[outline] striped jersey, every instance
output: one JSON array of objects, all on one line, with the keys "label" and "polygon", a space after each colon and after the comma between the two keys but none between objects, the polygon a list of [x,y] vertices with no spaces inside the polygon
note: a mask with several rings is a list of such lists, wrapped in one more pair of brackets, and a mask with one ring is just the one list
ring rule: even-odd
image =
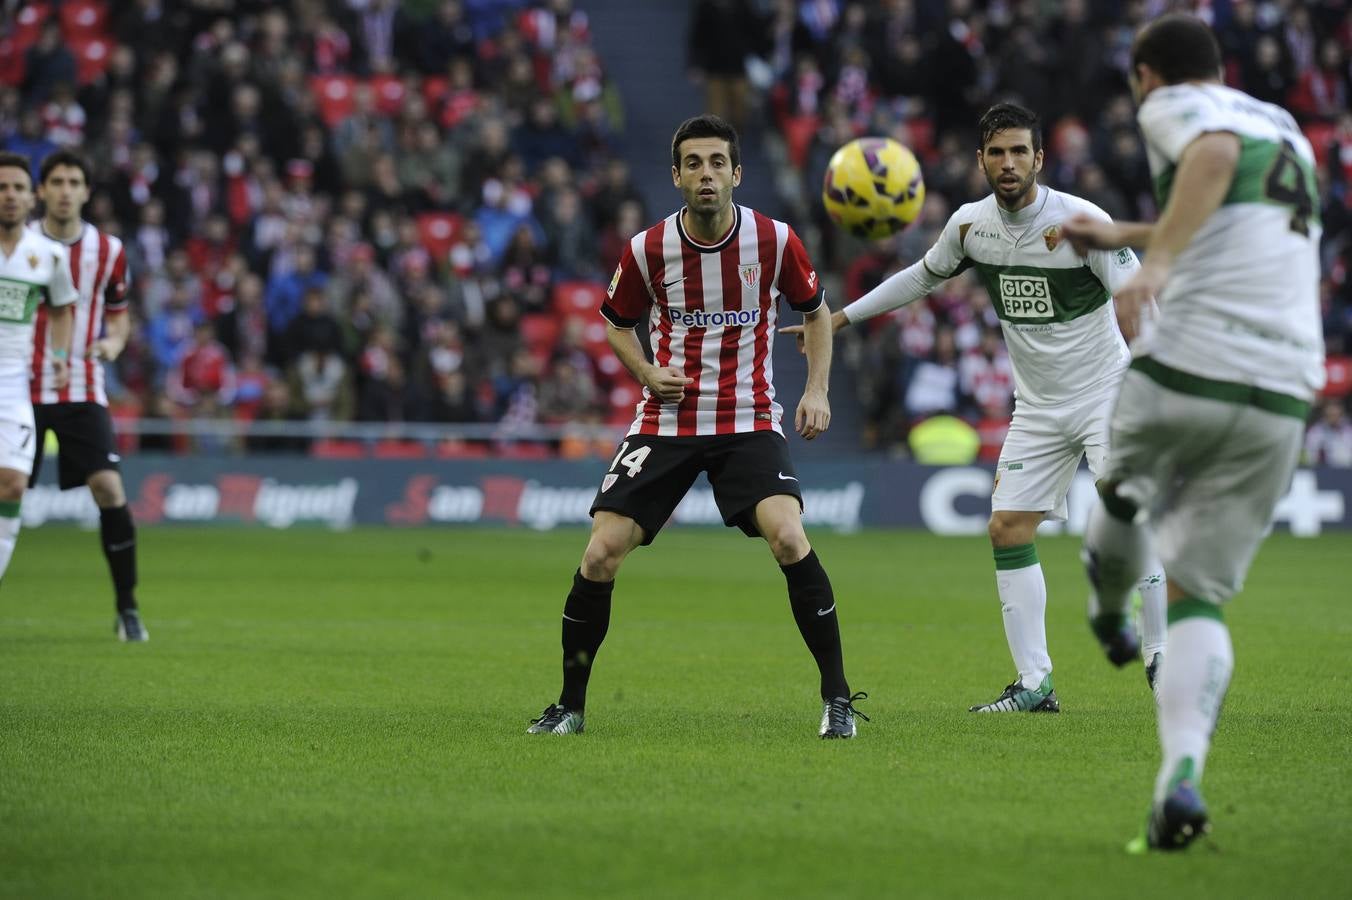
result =
[{"label": "striped jersey", "polygon": [[1160,299],[1160,319],[1142,352],[1165,365],[1196,376],[1255,386],[1309,402],[1324,384],[1324,350],[1319,293],[1320,208],[1314,153],[1289,112],[1219,84],[1183,83],[1152,90],[1137,113],[1160,206],[1167,204],[1179,161],[1185,149],[1204,132],[1229,132],[1240,140],[1240,153],[1232,180],[1220,207],[1208,217],[1176,259]]},{"label": "striped jersey", "polygon": [[46,304],[69,305],[77,300],[70,281],[66,247],[35,232],[24,228],[12,254],[7,257],[0,251],[0,409],[29,404],[29,368],[34,342],[35,322]]},{"label": "striped jersey", "polygon": [[664,404],[645,387],[629,434],[676,436],[716,435],[768,430],[781,434],[782,407],[774,400],[772,353],[780,297],[798,312],[813,312],[824,302],[822,290],[801,241],[788,225],[743,206],[734,206],[734,222],[728,234],[715,245],[700,245],[685,232],[681,210],[633,237],[625,248],[600,311],[614,327],[634,329],[646,316],[654,365],[681,369],[691,381],[681,402]]},{"label": "striped jersey", "polygon": [[[49,355],[50,331],[45,310],[40,309],[37,316],[32,361],[31,400],[34,405],[73,402],[93,402],[106,406],[103,362],[94,358],[92,346],[101,337],[104,315],[125,312],[127,305],[128,274],[124,247],[120,239],[102,232],[88,223],[83,223],[80,235],[68,245],[70,279],[78,293],[69,359],[70,375],[67,387],[59,390],[53,386]],[[43,233],[40,221],[29,225],[36,233]]]}]

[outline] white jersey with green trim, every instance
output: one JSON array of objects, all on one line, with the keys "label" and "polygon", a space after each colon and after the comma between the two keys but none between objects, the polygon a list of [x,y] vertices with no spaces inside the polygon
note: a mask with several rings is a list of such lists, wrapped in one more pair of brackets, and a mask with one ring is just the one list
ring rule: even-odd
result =
[{"label": "white jersey with green trim", "polygon": [[961,206],[948,221],[939,239],[920,262],[895,275],[844,310],[852,323],[922,298],[944,281],[972,267],[987,289],[1002,326],[1014,376],[1016,402],[1042,408],[1064,406],[1089,393],[1118,383],[1131,358],[1116,323],[1110,295],[1135,273],[1140,265],[1132,250],[1094,251],[1081,258],[1060,234],[1060,223],[1081,212],[1106,221],[1108,215],[1089,201],[1040,185],[1032,206],[1018,212],[1024,228],[1011,230],[994,196]]},{"label": "white jersey with green trim", "polygon": [[17,403],[30,404],[29,383],[35,315],[39,303],[46,302],[56,307],[76,302],[78,294],[72,284],[66,248],[59,243],[25,228],[12,253],[7,256],[0,250],[0,408]]},{"label": "white jersey with green trim", "polygon": [[1228,132],[1240,138],[1241,150],[1233,180],[1222,204],[1202,225],[1177,259],[1161,297],[1159,325],[1137,350],[1163,364],[1205,378],[1248,384],[1310,401],[1324,384],[1323,341],[1318,295],[1320,222],[1313,150],[1290,114],[1285,110],[1219,84],[1190,82],[1156,89],[1147,96],[1138,113],[1160,208],[1168,201],[1178,161],[1189,144],[1203,133]]}]

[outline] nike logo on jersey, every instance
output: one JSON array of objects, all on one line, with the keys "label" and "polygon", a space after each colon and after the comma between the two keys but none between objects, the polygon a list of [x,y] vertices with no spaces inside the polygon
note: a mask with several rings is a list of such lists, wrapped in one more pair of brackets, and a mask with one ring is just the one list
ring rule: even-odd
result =
[{"label": "nike logo on jersey", "polygon": [[792,480],[797,481],[798,479],[794,476],[788,476],[781,472],[779,472],[777,477],[781,480]]},{"label": "nike logo on jersey", "polygon": [[823,616],[827,615],[832,612],[835,608],[834,602],[831,607],[825,610],[818,609],[815,613],[819,616]]},{"label": "nike logo on jersey", "polygon": [[578,623],[585,623],[587,620],[582,620],[570,617],[565,614],[562,614],[563,619],[573,622]]},{"label": "nike logo on jersey", "polygon": [[686,280],[686,277],[682,277],[669,282],[664,282],[662,286],[665,289],[669,288]]},{"label": "nike logo on jersey", "polygon": [[131,548],[136,544],[135,539],[133,539],[122,543],[110,544],[107,546],[107,550],[111,552],[117,552]]}]

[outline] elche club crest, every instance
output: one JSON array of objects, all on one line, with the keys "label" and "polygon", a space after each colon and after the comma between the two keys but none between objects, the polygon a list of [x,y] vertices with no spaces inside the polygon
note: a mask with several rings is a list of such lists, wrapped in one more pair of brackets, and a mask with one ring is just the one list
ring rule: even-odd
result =
[{"label": "elche club crest", "polygon": [[1060,242],[1061,238],[1061,229],[1059,225],[1050,225],[1042,233],[1045,246],[1049,252],[1054,251]]},{"label": "elche club crest", "polygon": [[739,265],[739,276],[744,286],[749,289],[754,289],[759,285],[761,274],[761,263]]}]

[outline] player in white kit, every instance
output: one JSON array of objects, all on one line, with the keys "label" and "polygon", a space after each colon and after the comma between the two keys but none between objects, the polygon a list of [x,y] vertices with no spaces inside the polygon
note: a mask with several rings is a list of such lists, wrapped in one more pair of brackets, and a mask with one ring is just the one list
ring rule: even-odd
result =
[{"label": "player in white kit", "polygon": [[[29,369],[33,346],[34,320],[39,303],[48,303],[54,336],[68,346],[72,327],[72,306],[77,296],[70,279],[67,253],[63,246],[25,228],[35,201],[29,160],[13,153],[0,153],[0,579],[6,573],[20,530],[20,508],[37,447],[29,388]],[[69,376],[67,353],[52,354],[49,364],[53,382],[64,384]]]},{"label": "player in white kit", "polygon": [[1113,455],[1085,541],[1085,561],[1105,616],[1121,621],[1130,585],[1157,551],[1168,573],[1168,657],[1160,674],[1158,719],[1163,755],[1145,831],[1128,849],[1180,850],[1210,827],[1199,787],[1211,737],[1233,669],[1233,651],[1220,606],[1238,592],[1298,461],[1306,419],[1324,376],[1318,280],[1319,215],[1313,151],[1289,112],[1222,85],[1220,49],[1206,24],[1187,16],[1170,14],[1145,27],[1132,48],[1133,87],[1140,105],[1138,116],[1162,213],[1154,225],[1073,220],[1064,231],[1082,249],[1130,244],[1146,248],[1143,268],[1115,297],[1125,312],[1156,295],[1161,309],[1157,327],[1139,343],[1112,419]]},{"label": "player in white kit", "polygon": [[[1106,214],[1087,201],[1037,184],[1043,158],[1038,116],[1016,104],[1003,103],[989,109],[980,122],[981,144],[976,157],[994,193],[982,200],[958,208],[926,256],[832,316],[835,331],[924,298],[947,279],[973,268],[991,295],[1009,351],[1015,382],[1015,411],[998,463],[989,528],[1007,643],[1019,674],[997,699],[971,707],[974,712],[1059,712],[1045,630],[1046,585],[1034,543],[1037,526],[1045,519],[1065,520],[1067,492],[1082,457],[1099,477],[1108,456],[1108,419],[1129,355],[1113,313],[1112,294],[1136,272],[1139,263],[1130,249],[1115,247],[1081,256],[1061,236],[1060,223],[1077,214],[1108,222]],[[1147,678],[1152,682],[1164,648],[1164,578],[1157,565],[1140,579]],[[1141,650],[1133,630],[1125,625],[1098,635],[1110,659],[1120,666],[1137,657]],[[1130,332],[1135,321],[1122,323]]]}]

